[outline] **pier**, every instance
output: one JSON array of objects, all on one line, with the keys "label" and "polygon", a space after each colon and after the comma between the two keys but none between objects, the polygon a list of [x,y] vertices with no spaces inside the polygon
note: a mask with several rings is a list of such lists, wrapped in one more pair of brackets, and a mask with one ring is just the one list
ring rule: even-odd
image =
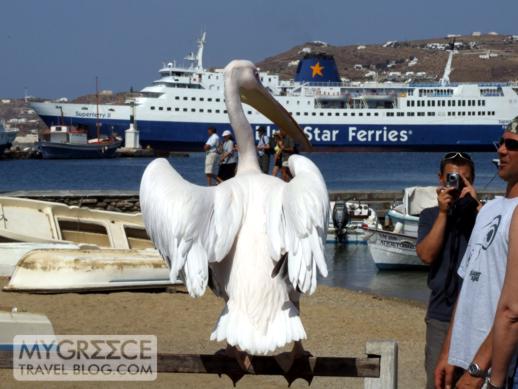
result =
[{"label": "pier", "polygon": [[[134,191],[101,190],[97,191],[69,191],[61,190],[59,191],[21,191],[0,193],[0,195],[5,196],[19,197],[47,201],[63,203],[69,205],[120,212],[140,212],[140,205],[138,192]],[[329,192],[329,197],[330,201],[342,200],[347,201],[355,200],[367,204],[376,211],[379,217],[383,218],[385,214],[393,203],[402,200],[403,195],[403,191],[379,190],[342,190]],[[505,193],[501,192],[479,190],[478,193],[480,200],[489,200]]]}]

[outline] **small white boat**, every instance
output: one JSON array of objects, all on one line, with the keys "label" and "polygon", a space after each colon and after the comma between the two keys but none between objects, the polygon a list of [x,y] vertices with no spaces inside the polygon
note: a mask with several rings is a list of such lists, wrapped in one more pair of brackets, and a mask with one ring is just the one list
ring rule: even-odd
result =
[{"label": "small white boat", "polygon": [[52,325],[47,316],[40,314],[24,312],[18,312],[16,308],[14,308],[8,311],[4,310],[0,310],[0,350],[8,351],[13,349],[13,340],[16,335],[54,335],[54,330]]},{"label": "small white boat", "polygon": [[27,253],[36,249],[52,249],[75,248],[87,248],[91,246],[66,242],[52,243],[24,242],[14,242],[12,243],[0,243],[0,277],[7,277],[11,276],[19,260]]},{"label": "small white boat", "polygon": [[79,249],[41,249],[29,252],[19,261],[8,285],[3,288],[7,291],[21,291],[41,293],[83,292],[92,291],[149,288],[161,288],[173,285],[169,278],[169,268],[156,249],[136,250],[104,249],[83,250]]},{"label": "small white boat", "polygon": [[19,131],[18,129],[12,128],[5,128],[4,123],[0,121],[0,155],[3,154],[6,149],[10,148]]},{"label": "small white boat", "polygon": [[392,229],[368,228],[368,231],[372,234],[369,238],[367,244],[372,258],[378,268],[385,269],[426,268],[417,255],[415,249],[418,229],[419,215],[423,209],[435,206],[437,205],[437,198],[436,187],[413,187],[405,188],[402,202],[394,205],[386,214],[386,227]]},{"label": "small white boat", "polygon": [[416,237],[375,229],[368,229],[372,234],[368,240],[368,248],[372,258],[379,270],[414,268],[422,268],[426,267],[417,256],[415,251],[416,241]]},{"label": "small white boat", "polygon": [[[352,201],[340,202],[331,201],[330,206],[331,212],[329,216],[329,220],[327,236],[326,242],[335,242],[351,244],[366,244],[369,234],[366,227],[376,228],[378,224],[378,218],[376,212],[365,203],[351,200]],[[337,207],[341,207],[346,214],[343,221],[335,220]]]},{"label": "small white boat", "polygon": [[67,241],[79,244],[85,244],[96,245],[102,248],[133,249],[154,248],[145,230],[141,213],[130,214],[83,208],[57,203],[13,197],[0,197],[0,242],[29,242],[52,243]]}]

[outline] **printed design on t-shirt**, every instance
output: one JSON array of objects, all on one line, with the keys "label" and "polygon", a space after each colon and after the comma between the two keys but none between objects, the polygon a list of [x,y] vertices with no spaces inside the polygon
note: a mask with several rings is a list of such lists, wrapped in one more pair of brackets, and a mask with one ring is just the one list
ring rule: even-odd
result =
[{"label": "printed design on t-shirt", "polygon": [[[472,260],[476,260],[479,256],[482,250],[486,251],[490,247],[494,240],[501,222],[502,216],[498,215],[492,219],[489,223],[482,227],[481,242],[477,242],[471,249],[469,253],[468,262],[469,264]],[[469,274],[471,281],[475,282],[479,281],[480,276],[482,272],[472,269]]]}]

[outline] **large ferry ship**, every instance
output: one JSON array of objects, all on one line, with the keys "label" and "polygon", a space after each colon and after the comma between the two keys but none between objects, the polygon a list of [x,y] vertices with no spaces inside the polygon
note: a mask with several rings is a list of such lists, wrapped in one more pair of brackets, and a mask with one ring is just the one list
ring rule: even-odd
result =
[{"label": "large ferry ship", "polygon": [[[518,85],[510,83],[450,83],[449,78],[454,51],[451,49],[441,81],[436,83],[342,82],[333,57],[323,54],[307,54],[299,62],[295,78],[291,80],[282,80],[275,74],[260,71],[260,78],[263,84],[297,121],[317,150],[335,151],[352,149],[393,150],[492,150],[506,124],[518,114]],[[159,71],[161,77],[122,104],[82,104],[55,102],[31,103],[32,107],[48,126],[62,124],[80,127],[89,131],[93,137],[97,130],[96,122],[100,122],[104,133],[111,132],[123,136],[133,117],[140,132],[140,142],[143,147],[149,146],[157,150],[200,150],[207,137],[207,126],[215,126],[219,133],[230,128],[223,93],[223,73],[221,69],[211,71],[203,68],[203,52],[206,38],[204,33],[198,42],[197,52],[185,57],[189,65],[182,66],[172,62],[165,64]],[[273,124],[253,108],[246,106],[245,113],[253,127],[266,126],[269,135],[275,128]]]}]

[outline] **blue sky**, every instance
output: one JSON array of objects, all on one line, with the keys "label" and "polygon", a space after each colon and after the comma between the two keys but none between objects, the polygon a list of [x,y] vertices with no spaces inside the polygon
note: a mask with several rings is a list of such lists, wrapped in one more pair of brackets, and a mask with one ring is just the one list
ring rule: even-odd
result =
[{"label": "blue sky", "polygon": [[334,45],[380,43],[390,40],[406,40],[424,38],[442,37],[449,33],[470,34],[474,31],[488,32],[495,31],[501,34],[518,34],[518,0],[499,0],[491,2],[484,0],[391,0],[350,1],[342,0],[181,0],[1,0],[0,5],[0,97],[22,97],[26,86],[30,95],[55,98],[65,96],[71,98],[95,92],[95,76],[99,77],[101,90],[125,91],[132,87],[139,90],[158,77],[157,71],[162,63],[175,59],[180,60],[193,49],[202,30],[207,30],[207,44],[203,61],[206,66],[222,67],[232,59],[240,58],[258,61],[307,41],[322,40]]}]

